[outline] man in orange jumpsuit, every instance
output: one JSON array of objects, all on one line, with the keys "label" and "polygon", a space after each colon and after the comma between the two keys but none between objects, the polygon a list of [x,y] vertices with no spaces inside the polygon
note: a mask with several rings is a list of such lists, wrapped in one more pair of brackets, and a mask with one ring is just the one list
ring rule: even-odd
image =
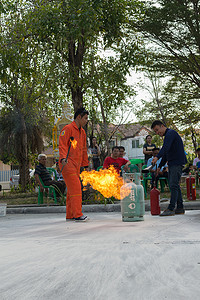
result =
[{"label": "man in orange jumpsuit", "polygon": [[[86,139],[86,135],[85,131],[82,127],[86,125],[88,121],[88,112],[83,108],[79,108],[75,113],[73,122],[65,126],[62,130],[59,139],[59,163],[61,170],[63,167],[62,174],[67,187],[66,210],[66,220],[70,219],[74,219],[77,221],[86,221],[88,216],[84,216],[82,212],[82,194],[80,178],[79,179],[80,171],[80,167],[88,168],[88,160]],[[73,148],[73,143],[71,146],[69,151],[70,142],[71,144],[70,138],[74,137],[73,138],[76,143],[77,141],[76,147]],[[67,154],[68,155],[67,162],[66,160]]]}]

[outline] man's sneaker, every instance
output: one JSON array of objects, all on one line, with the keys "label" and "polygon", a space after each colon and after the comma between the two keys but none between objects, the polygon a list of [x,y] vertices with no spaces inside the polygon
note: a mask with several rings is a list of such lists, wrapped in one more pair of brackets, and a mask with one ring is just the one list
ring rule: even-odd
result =
[{"label": "man's sneaker", "polygon": [[185,214],[185,209],[183,208],[176,208],[175,210],[175,214]]},{"label": "man's sneaker", "polygon": [[76,221],[80,221],[84,222],[88,220],[88,217],[83,215],[81,217],[75,218],[73,219]]},{"label": "man's sneaker", "polygon": [[175,211],[173,209],[173,211],[169,209],[167,209],[163,211],[160,215],[161,216],[174,216],[175,215]]}]

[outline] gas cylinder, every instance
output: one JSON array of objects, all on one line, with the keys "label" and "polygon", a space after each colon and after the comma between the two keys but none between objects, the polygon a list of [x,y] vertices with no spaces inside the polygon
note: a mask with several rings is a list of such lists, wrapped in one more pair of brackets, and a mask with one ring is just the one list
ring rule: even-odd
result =
[{"label": "gas cylinder", "polygon": [[[134,181],[128,181],[130,182],[124,184],[121,188],[121,203],[122,221],[126,222],[143,221],[144,219],[145,210],[144,195],[144,190],[142,184],[141,186],[140,173],[132,173],[132,180]],[[126,177],[127,173],[125,173]]]},{"label": "gas cylinder", "polygon": [[150,198],[151,214],[154,215],[159,215],[160,213],[160,204],[159,206],[160,198],[160,191],[154,186],[152,190],[150,192]]},{"label": "gas cylinder", "polygon": [[190,173],[189,177],[186,178],[187,195],[188,200],[196,200],[196,188],[195,179],[193,176],[192,178]]}]

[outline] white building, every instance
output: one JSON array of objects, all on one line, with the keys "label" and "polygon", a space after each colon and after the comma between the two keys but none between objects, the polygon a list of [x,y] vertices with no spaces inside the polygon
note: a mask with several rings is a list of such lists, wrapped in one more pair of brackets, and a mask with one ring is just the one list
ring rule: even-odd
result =
[{"label": "white building", "polygon": [[113,137],[110,145],[113,146],[115,145],[120,146],[120,145],[125,147],[126,154],[129,158],[130,159],[136,159],[134,158],[144,159],[143,148],[144,143],[145,145],[145,139],[147,135],[152,133],[150,128],[147,127],[139,124],[121,124],[117,129]]}]

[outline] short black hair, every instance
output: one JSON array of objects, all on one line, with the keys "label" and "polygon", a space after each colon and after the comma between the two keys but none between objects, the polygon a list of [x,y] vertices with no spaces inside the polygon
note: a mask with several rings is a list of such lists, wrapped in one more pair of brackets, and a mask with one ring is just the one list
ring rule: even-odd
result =
[{"label": "short black hair", "polygon": [[124,146],[120,146],[118,147],[120,151],[120,149],[123,149],[125,152],[125,147]]},{"label": "short black hair", "polygon": [[117,146],[113,146],[112,149],[112,153],[114,149],[118,149],[119,151],[119,147]]},{"label": "short black hair", "polygon": [[76,111],[74,115],[74,119],[76,119],[78,115],[82,115],[80,116],[82,117],[87,114],[88,116],[89,114],[89,112],[83,107],[80,108]]},{"label": "short black hair", "polygon": [[146,137],[146,140],[149,136],[150,137],[152,138],[152,137],[149,133]]},{"label": "short black hair", "polygon": [[152,151],[159,150],[157,151],[161,150],[157,147],[154,147],[152,150]]},{"label": "short black hair", "polygon": [[156,120],[152,123],[151,128],[152,130],[155,126],[160,125],[158,126],[164,125],[166,128],[166,126],[163,122],[159,120]]}]

